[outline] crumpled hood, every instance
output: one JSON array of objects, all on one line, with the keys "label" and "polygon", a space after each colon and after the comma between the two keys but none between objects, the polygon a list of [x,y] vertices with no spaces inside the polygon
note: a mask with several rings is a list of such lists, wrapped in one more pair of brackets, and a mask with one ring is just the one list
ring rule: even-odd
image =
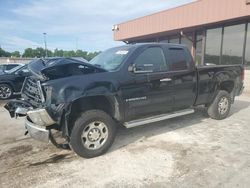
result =
[{"label": "crumpled hood", "polygon": [[105,72],[105,70],[99,67],[97,67],[88,63],[86,59],[80,58],[49,58],[45,59],[38,59],[33,61],[29,63],[28,68],[34,76],[41,80],[48,80],[66,77],[76,75],[82,74],[86,74],[98,72]]}]

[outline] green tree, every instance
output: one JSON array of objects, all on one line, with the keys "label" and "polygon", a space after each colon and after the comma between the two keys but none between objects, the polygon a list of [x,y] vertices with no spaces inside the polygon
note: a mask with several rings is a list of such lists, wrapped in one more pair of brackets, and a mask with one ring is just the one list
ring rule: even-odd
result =
[{"label": "green tree", "polygon": [[[44,48],[39,47],[35,49],[29,48],[25,49],[24,54],[23,52],[23,57],[37,58],[41,58],[46,56],[46,54]],[[52,57],[53,55],[52,51],[48,50],[47,49],[47,53],[48,57]]]},{"label": "green tree", "polygon": [[63,57],[64,51],[62,50],[55,49],[53,55],[55,57]]},{"label": "green tree", "polygon": [[24,50],[23,57],[34,57],[35,55],[34,54],[34,50],[31,48],[27,48]]},{"label": "green tree", "polygon": [[42,58],[40,57],[45,57],[46,55],[44,48],[39,47],[34,50],[34,55],[36,55],[32,57]]},{"label": "green tree", "polygon": [[77,50],[76,53],[76,57],[81,57],[85,59],[87,59],[87,56],[88,52],[87,51]]},{"label": "green tree", "polygon": [[0,49],[0,57],[10,57],[11,55],[12,54],[6,51],[1,48]]},{"label": "green tree", "polygon": [[[50,57],[81,57],[89,61],[101,52],[89,52],[81,50],[74,51],[72,50],[67,51],[65,50],[60,49],[55,49],[53,53],[51,50],[47,50],[47,56]],[[23,57],[34,58],[42,58],[46,56],[46,52],[45,52],[44,48],[40,47],[36,48],[37,49],[27,48],[25,49],[23,54],[22,55]],[[0,49],[0,57],[11,57],[9,56],[17,57],[21,57],[21,55],[19,51],[15,51],[11,53],[6,51],[1,48]]]},{"label": "green tree", "polygon": [[47,50],[47,56],[49,57],[53,57],[53,52],[51,50]]},{"label": "green tree", "polygon": [[75,51],[71,50],[72,51],[64,51],[63,53],[63,57],[76,57],[76,55]]},{"label": "green tree", "polygon": [[11,53],[11,56],[14,57],[20,57],[21,56],[19,51],[15,51]]},{"label": "green tree", "polygon": [[92,52],[88,53],[87,58],[85,58],[89,61],[99,54],[100,52],[101,54],[100,50],[99,52]]}]

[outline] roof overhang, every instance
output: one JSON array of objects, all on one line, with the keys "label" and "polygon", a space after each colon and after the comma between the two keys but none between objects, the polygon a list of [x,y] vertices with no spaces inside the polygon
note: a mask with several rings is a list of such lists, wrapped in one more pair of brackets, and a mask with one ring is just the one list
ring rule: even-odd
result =
[{"label": "roof overhang", "polygon": [[179,32],[183,30],[188,30],[201,27],[208,27],[212,25],[222,23],[234,21],[238,21],[244,19],[250,19],[250,4],[248,4],[248,0],[199,0],[192,3],[187,4],[179,7],[167,10],[147,16],[116,25],[114,32],[114,39],[117,41],[129,41],[138,40],[143,38],[147,38],[169,34]]}]

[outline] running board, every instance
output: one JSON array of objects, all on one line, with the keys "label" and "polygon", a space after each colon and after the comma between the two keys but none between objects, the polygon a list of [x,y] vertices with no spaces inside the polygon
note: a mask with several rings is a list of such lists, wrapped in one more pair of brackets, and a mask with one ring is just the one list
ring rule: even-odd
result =
[{"label": "running board", "polygon": [[142,125],[156,122],[164,120],[169,119],[176,117],[185,115],[189,114],[194,113],[194,109],[188,109],[184,110],[178,111],[171,113],[167,114],[163,114],[150,117],[141,119],[135,120],[129,122],[125,122],[123,125],[127,128],[130,128]]}]

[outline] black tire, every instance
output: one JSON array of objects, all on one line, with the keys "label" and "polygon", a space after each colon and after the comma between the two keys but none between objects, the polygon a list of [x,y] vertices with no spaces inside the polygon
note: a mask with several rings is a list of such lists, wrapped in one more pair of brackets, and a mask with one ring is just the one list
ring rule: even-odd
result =
[{"label": "black tire", "polygon": [[0,100],[4,100],[12,98],[13,94],[13,90],[11,86],[7,84],[0,84]]},{"label": "black tire", "polygon": [[[109,149],[113,142],[115,138],[116,132],[116,125],[114,120],[106,113],[100,110],[90,110],[85,112],[76,120],[70,136],[70,143],[71,147],[76,154],[80,156],[85,158],[89,158],[96,157],[105,153]],[[98,137],[99,134],[99,138],[94,138],[95,136]]]},{"label": "black tire", "polygon": [[228,115],[230,111],[231,105],[231,99],[230,94],[226,91],[222,90],[220,91],[219,91],[213,102],[209,105],[208,110],[208,112],[207,110],[209,116],[214,119],[219,120],[225,119]]}]

